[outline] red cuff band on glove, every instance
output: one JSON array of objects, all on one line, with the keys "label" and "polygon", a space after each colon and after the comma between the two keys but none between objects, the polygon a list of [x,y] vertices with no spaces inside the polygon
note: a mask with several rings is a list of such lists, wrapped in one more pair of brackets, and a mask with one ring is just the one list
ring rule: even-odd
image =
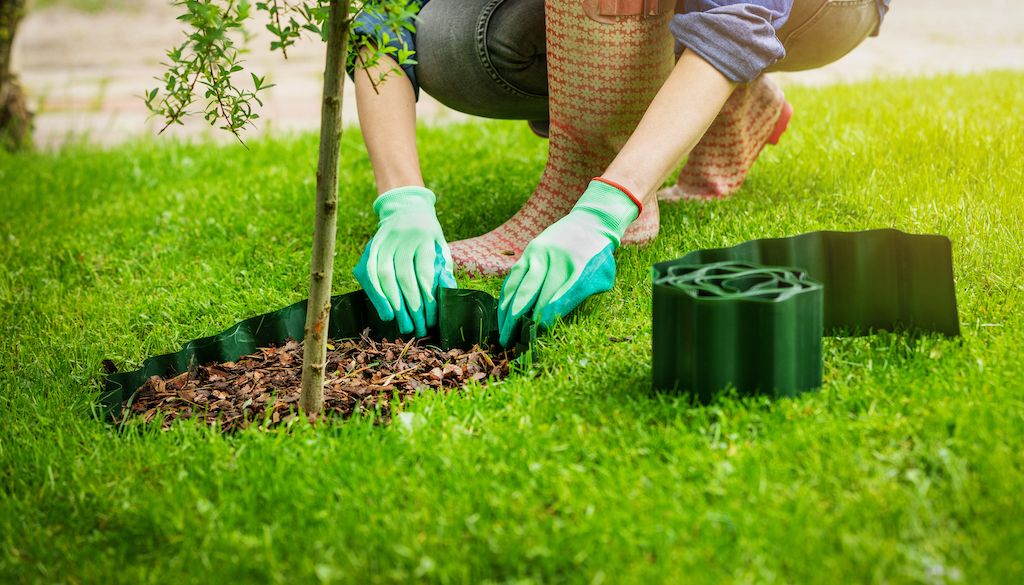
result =
[{"label": "red cuff band on glove", "polygon": [[643,206],[640,200],[632,194],[632,192],[622,185],[607,179],[600,177],[594,177],[592,180],[598,181],[614,187],[624,193],[638,208],[638,216],[643,210]]}]

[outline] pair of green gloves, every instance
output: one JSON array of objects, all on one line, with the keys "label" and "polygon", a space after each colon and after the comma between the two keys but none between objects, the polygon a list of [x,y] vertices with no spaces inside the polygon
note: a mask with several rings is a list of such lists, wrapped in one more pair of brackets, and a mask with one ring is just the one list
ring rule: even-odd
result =
[{"label": "pair of green gloves", "polygon": [[[550,326],[555,320],[569,313],[586,298],[612,288],[616,269],[613,253],[626,229],[639,215],[639,204],[621,188],[600,179],[594,179],[568,215],[550,226],[529,243],[503,283],[498,308],[500,344],[508,346],[518,320],[532,310],[534,320],[542,327]],[[373,207],[379,219],[378,231],[368,243],[354,273],[383,321],[396,320],[401,333],[422,336],[437,323],[437,293],[440,286],[457,287],[452,271],[454,264],[434,207],[436,198],[433,192],[423,187],[403,187],[386,192],[375,200]]]}]

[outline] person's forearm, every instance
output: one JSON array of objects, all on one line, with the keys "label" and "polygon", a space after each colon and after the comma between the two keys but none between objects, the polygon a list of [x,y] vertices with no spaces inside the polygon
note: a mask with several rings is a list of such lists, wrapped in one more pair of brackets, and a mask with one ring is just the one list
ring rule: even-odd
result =
[{"label": "person's forearm", "polygon": [[734,89],[736,85],[695,53],[686,50],[679,60],[668,78],[651,103],[634,132],[603,175],[607,179],[623,185],[646,204],[655,196],[655,191],[697,143],[714,120]]},{"label": "person's forearm", "polygon": [[[382,56],[378,64],[368,71],[357,69],[355,75],[356,96],[360,126],[374,171],[378,193],[384,193],[392,189],[409,186],[423,186],[416,143],[416,126],[415,97],[411,83],[392,58]],[[377,80],[382,72],[398,69],[388,74],[383,83],[378,83],[375,91],[371,80]]]}]

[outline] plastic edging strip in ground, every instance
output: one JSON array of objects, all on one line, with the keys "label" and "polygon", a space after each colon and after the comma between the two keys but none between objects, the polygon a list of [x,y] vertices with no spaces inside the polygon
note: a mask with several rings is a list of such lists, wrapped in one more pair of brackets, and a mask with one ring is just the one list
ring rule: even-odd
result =
[{"label": "plastic edging strip in ground", "polygon": [[[263,347],[281,344],[290,339],[303,340],[307,302],[303,300],[273,312],[248,318],[213,336],[196,339],[185,344],[178,352],[147,358],[138,370],[108,375],[100,399],[101,414],[106,417],[119,415],[122,406],[150,376],[170,377],[185,371],[191,366],[213,362],[234,361]],[[469,347],[475,344],[496,344],[498,340],[496,299],[486,292],[466,289],[441,289],[438,297],[439,325],[427,333],[444,349]],[[338,340],[358,337],[368,328],[372,337],[392,339],[401,337],[394,321],[381,322],[365,293],[360,290],[333,296],[328,336]],[[538,331],[531,321],[523,319],[513,341],[518,361],[533,358],[532,346]]]},{"label": "plastic edging strip in ground", "polygon": [[826,334],[865,335],[877,330],[904,330],[959,335],[950,241],[945,236],[908,234],[892,228],[857,232],[818,231],[787,238],[753,240],[731,247],[694,251],[676,260],[656,264],[652,269],[653,381],[655,389],[687,391],[705,403],[717,392],[731,385],[742,395],[764,394],[784,397],[821,386],[821,337]]}]

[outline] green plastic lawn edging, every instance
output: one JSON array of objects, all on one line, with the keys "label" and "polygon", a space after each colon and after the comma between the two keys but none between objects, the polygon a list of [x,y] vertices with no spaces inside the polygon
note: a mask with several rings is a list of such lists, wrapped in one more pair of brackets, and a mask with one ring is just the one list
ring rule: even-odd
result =
[{"label": "green plastic lawn edging", "polygon": [[652,268],[652,358],[653,384],[656,389],[688,392],[705,404],[719,391],[731,386],[741,395],[791,396],[822,385],[822,339],[825,334],[865,335],[877,330],[901,330],[959,336],[959,323],[954,288],[951,243],[945,236],[908,234],[891,228],[857,232],[818,231],[785,238],[751,240],[732,247],[694,251],[676,260],[659,263]]},{"label": "green plastic lawn edging", "polygon": [[[943,236],[907,234],[891,228],[858,232],[819,231],[786,238],[752,240],[732,247],[694,251],[676,260],[655,264],[652,270],[653,384],[656,389],[690,392],[704,403],[729,385],[744,395],[791,396],[822,385],[822,339],[825,334],[864,335],[876,330],[904,330],[959,335],[950,241]],[[103,416],[117,416],[123,404],[152,376],[172,377],[195,365],[236,360],[261,348],[303,338],[307,301],[301,301],[276,311],[245,319],[217,335],[191,340],[177,352],[148,358],[138,370],[108,375],[99,402]],[[438,326],[428,333],[444,349],[497,343],[497,300],[481,290],[440,289]],[[333,296],[328,336],[334,339],[354,339],[368,329],[372,338],[400,338],[395,321],[383,322],[362,290]],[[513,343],[518,362],[535,359],[536,324],[525,318],[519,325]]]},{"label": "green plastic lawn edging", "polygon": [[[234,361],[263,347],[282,344],[289,339],[303,340],[307,301],[303,300],[273,312],[248,318],[215,335],[189,341],[177,352],[148,358],[138,370],[108,375],[99,402],[101,416],[108,417],[119,416],[122,405],[152,376],[170,377],[182,373],[192,366],[216,362]],[[494,344],[498,343],[497,300],[488,293],[475,290],[442,288],[438,296],[439,324],[427,333],[444,349],[467,348],[475,344]],[[370,337],[393,339],[400,337],[395,320],[382,322],[363,290],[332,296],[328,336],[336,340],[356,338],[369,328]],[[527,361],[534,358],[533,343],[537,336],[537,329],[531,320],[523,319],[513,339],[513,347],[517,356],[515,362]]]}]

